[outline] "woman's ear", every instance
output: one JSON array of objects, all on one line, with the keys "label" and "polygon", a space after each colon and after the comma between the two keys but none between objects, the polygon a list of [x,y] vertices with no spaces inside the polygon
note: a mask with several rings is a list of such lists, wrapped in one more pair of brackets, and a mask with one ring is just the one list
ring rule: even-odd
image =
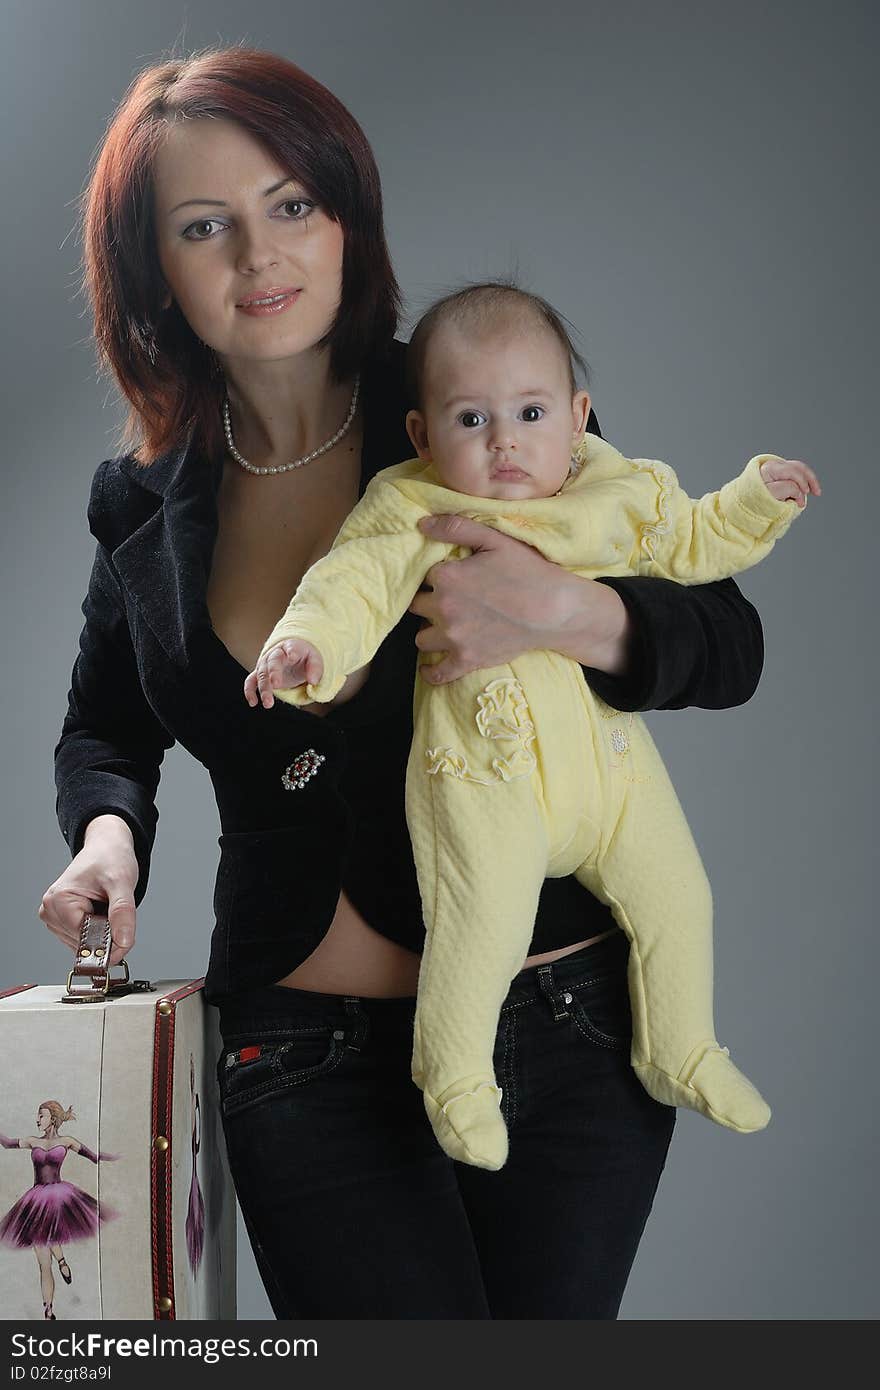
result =
[{"label": "woman's ear", "polygon": [[572,404],[572,411],[573,431],[574,435],[579,437],[584,434],[591,409],[591,399],[589,393],[583,389],[573,395]]},{"label": "woman's ear", "polygon": [[421,412],[416,410],[410,410],[407,414],[405,423],[408,435],[419,457],[426,461],[431,460],[431,453],[429,444],[425,419]]}]

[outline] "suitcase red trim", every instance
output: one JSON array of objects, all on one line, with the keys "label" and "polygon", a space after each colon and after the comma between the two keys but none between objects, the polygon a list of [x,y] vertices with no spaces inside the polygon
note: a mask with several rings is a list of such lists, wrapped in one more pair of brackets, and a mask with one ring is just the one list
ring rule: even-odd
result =
[{"label": "suitcase red trim", "polygon": [[204,982],[202,977],[187,986],[158,1000],[155,1015],[152,1099],[151,1220],[154,1320],[175,1320],[172,1232],[171,1148],[175,1004],[201,988]]}]

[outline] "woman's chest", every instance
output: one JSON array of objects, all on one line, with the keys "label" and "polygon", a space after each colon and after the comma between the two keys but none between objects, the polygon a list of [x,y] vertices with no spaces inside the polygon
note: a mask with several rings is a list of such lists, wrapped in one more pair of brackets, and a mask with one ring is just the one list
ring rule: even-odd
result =
[{"label": "woman's chest", "polygon": [[290,480],[269,476],[225,479],[218,496],[218,525],[205,596],[213,629],[232,656],[247,670],[252,670],[267,635],[285,609],[307,569],[328,552],[338,531],[359,497],[360,458],[343,460],[319,478]]},{"label": "woman's chest", "polygon": [[154,713],[176,740],[209,769],[243,760],[249,765],[286,766],[299,748],[335,749],[341,729],[368,728],[394,710],[395,721],[410,720],[419,618],[407,613],[364,670],[354,674],[339,708],[319,705],[307,711],[277,701],[269,711],[248,707],[242,686],[274,624],[286,608],[306,569],[326,553],[360,495],[360,466],[338,467],[303,490],[271,489],[272,475],[246,478],[255,488],[246,498],[223,478],[207,505],[201,493],[175,495],[136,535],[136,544],[116,550],[141,687]]}]

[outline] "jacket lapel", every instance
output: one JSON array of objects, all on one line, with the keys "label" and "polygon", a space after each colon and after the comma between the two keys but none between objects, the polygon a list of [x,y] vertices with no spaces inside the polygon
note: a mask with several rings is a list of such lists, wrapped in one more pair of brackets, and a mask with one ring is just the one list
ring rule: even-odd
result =
[{"label": "jacket lapel", "polygon": [[123,460],[121,466],[138,489],[139,515],[148,515],[112,552],[112,560],[122,583],[154,636],[175,663],[184,667],[189,661],[192,633],[209,623],[206,598],[207,582],[217,530],[217,495],[223,464],[211,466],[190,447],[160,459],[148,469],[139,468],[132,460]]}]

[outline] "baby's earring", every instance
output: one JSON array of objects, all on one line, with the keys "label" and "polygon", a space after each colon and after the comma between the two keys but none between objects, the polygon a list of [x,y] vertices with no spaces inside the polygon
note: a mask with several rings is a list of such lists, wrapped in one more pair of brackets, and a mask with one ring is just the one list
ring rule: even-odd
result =
[{"label": "baby's earring", "polygon": [[572,475],[576,475],[584,465],[585,461],[583,452],[586,441],[586,431],[572,436],[570,470]]}]

